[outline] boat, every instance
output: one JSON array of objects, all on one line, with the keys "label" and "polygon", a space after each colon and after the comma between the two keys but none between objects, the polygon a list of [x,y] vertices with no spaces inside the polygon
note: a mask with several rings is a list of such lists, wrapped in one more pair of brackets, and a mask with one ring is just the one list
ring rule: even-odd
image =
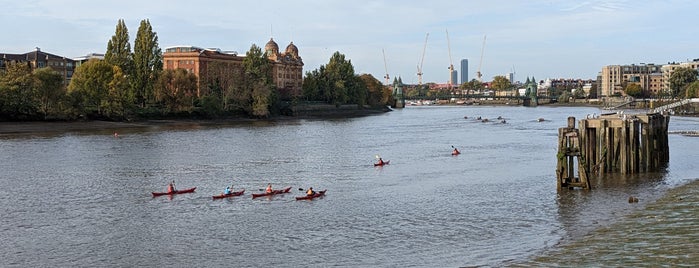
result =
[{"label": "boat", "polygon": [[288,193],[291,189],[291,187],[287,187],[287,188],[280,190],[274,190],[270,193],[263,193],[257,194],[253,193],[252,196],[253,199],[259,197],[266,196],[270,196],[278,194]]},{"label": "boat", "polygon": [[309,196],[309,195],[298,197],[296,197],[296,200],[311,200],[317,197],[320,197],[325,195],[326,190],[321,190],[323,191],[319,191],[314,194]]},{"label": "boat", "polygon": [[221,194],[212,196],[213,199],[220,199],[230,197],[239,196],[244,194],[245,189],[241,189],[243,190],[236,192],[232,192],[228,194]]},{"label": "boat", "polygon": [[382,162],[384,163],[374,163],[374,166],[381,166],[388,165],[390,161],[390,160],[386,161]]},{"label": "boat", "polygon": [[196,187],[191,188],[182,190],[176,190],[172,192],[152,192],[153,197],[155,197],[165,195],[173,195],[178,194],[191,193],[195,191]]}]

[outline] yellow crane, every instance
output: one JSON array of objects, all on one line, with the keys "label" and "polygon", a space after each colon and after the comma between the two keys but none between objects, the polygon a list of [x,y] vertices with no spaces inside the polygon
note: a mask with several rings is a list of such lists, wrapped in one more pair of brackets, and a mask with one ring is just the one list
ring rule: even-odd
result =
[{"label": "yellow crane", "polygon": [[427,41],[429,36],[429,32],[428,34],[427,32],[423,48],[421,59],[417,67],[418,85],[422,85],[422,76],[423,74],[422,69],[424,61],[425,54]]},{"label": "yellow crane", "polygon": [[483,43],[480,58],[480,60],[477,72],[477,77],[479,82],[482,82],[482,75],[481,70],[483,59],[484,50],[486,39],[486,35],[484,35]]}]

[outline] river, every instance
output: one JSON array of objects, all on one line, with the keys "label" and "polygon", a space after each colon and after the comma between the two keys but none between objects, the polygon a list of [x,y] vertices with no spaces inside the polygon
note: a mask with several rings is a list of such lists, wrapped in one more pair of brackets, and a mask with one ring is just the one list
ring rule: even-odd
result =
[{"label": "river", "polygon": [[[0,238],[4,245],[0,251],[0,267],[203,267],[210,266],[259,267],[329,267],[440,267],[517,265],[548,254],[553,250],[579,241],[595,231],[610,226],[656,202],[670,190],[699,178],[695,158],[699,138],[670,134],[670,163],[665,170],[655,173],[625,176],[609,176],[594,181],[595,190],[557,192],[555,175],[558,128],[566,126],[566,117],[605,112],[591,107],[422,106],[399,109],[382,115],[344,119],[314,120],[308,119],[204,125],[197,123],[136,128],[8,135],[0,137]],[[670,131],[699,130],[699,118],[671,117]],[[163,191],[173,179],[179,189],[198,187],[194,193],[152,198],[151,192]],[[289,194],[252,199],[250,193],[258,193],[270,182],[274,188],[293,187]],[[246,190],[245,195],[222,200],[210,198],[231,184]],[[317,190],[328,189],[325,197],[309,201],[295,201],[309,186]],[[557,263],[558,259],[538,259],[532,266]],[[374,168],[377,155],[391,164]],[[628,196],[638,196],[640,203],[627,203]],[[457,147],[463,154],[451,156],[452,146]],[[491,120],[484,123],[473,118],[480,116]],[[497,117],[502,116],[507,123],[500,123]]]}]

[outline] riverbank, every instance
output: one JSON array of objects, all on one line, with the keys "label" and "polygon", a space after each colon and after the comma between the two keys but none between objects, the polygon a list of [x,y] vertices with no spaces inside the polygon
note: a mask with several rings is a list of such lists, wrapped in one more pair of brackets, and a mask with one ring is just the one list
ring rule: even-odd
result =
[{"label": "riverbank", "polygon": [[699,178],[688,183],[670,190],[659,200],[609,226],[601,228],[569,244],[558,247],[527,263],[512,265],[518,267],[695,267],[699,266],[699,251],[696,247],[696,243],[699,239],[699,195]]}]

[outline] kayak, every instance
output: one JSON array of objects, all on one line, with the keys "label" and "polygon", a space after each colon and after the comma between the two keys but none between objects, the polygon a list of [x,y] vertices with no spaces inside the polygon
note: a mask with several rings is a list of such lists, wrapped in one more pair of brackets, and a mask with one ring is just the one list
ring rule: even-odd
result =
[{"label": "kayak", "polygon": [[257,194],[253,193],[252,196],[253,199],[259,197],[266,196],[270,196],[278,194],[288,193],[291,189],[291,187],[286,188],[281,190],[274,190],[270,193],[263,193]]},{"label": "kayak", "polygon": [[187,189],[183,190],[176,190],[172,192],[152,192],[153,197],[165,195],[171,195],[187,193],[191,193],[195,191],[196,187],[194,187],[192,188]]},{"label": "kayak", "polygon": [[386,161],[382,162],[384,163],[374,163],[374,166],[379,166],[388,165],[390,162],[390,160]]},{"label": "kayak", "polygon": [[230,197],[239,196],[244,194],[245,189],[241,189],[243,190],[236,192],[232,192],[228,194],[221,194],[212,196],[213,199],[220,199]]},{"label": "kayak", "polygon": [[324,195],[326,191],[327,190],[323,190],[323,191],[316,192],[316,193],[310,196],[306,195],[307,196],[296,197],[296,200],[311,200],[317,197],[325,196]]}]

